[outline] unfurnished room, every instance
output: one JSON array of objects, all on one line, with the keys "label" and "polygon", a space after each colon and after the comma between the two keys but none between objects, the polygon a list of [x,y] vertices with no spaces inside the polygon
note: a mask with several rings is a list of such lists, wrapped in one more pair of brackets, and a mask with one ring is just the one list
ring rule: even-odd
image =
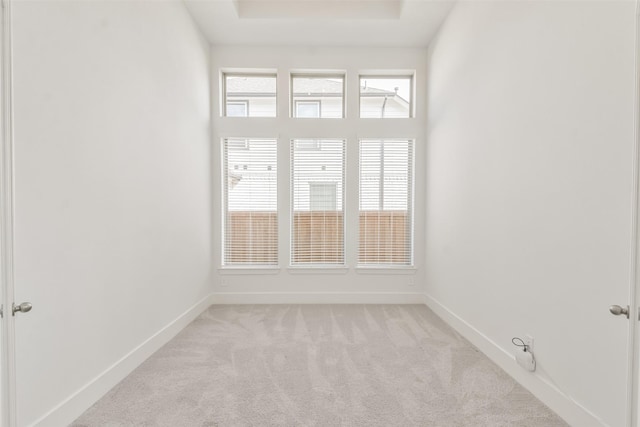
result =
[{"label": "unfurnished room", "polygon": [[500,427],[640,427],[640,0],[2,0],[0,38],[0,427],[222,427],[303,426],[332,427]]}]

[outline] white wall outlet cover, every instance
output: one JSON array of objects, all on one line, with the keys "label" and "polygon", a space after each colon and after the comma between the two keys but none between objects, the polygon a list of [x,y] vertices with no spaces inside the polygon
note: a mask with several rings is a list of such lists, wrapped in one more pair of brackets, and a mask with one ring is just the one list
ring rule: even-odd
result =
[{"label": "white wall outlet cover", "polygon": [[516,360],[519,365],[526,370],[531,372],[535,371],[536,367],[536,363],[532,353],[527,351],[516,351]]},{"label": "white wall outlet cover", "polygon": [[528,351],[534,351],[534,339],[530,334],[529,336],[528,334],[524,336],[524,342],[528,347]]}]

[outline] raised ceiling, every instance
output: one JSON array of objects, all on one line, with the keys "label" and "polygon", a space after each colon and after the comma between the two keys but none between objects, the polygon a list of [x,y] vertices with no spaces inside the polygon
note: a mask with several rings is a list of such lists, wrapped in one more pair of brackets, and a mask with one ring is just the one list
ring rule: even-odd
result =
[{"label": "raised ceiling", "polygon": [[453,6],[454,0],[184,0],[189,10],[212,45],[262,45],[285,46],[342,46],[419,47],[427,45]]}]

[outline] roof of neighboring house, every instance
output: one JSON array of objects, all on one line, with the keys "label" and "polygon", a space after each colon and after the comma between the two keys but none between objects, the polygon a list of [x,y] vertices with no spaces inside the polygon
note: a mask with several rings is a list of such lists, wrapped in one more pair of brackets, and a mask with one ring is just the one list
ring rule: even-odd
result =
[{"label": "roof of neighboring house", "polygon": [[226,91],[235,95],[243,95],[262,96],[275,94],[276,88],[276,83],[275,78],[261,78],[245,76],[230,76],[225,79]]},{"label": "roof of neighboring house", "polygon": [[372,96],[391,95],[395,95],[397,94],[393,91],[389,91],[372,87],[368,86],[367,87],[363,86],[360,86],[360,94],[366,96]]},{"label": "roof of neighboring house", "polygon": [[294,96],[306,95],[325,96],[341,96],[343,92],[343,81],[337,81],[333,79],[303,78],[295,79],[294,88]]}]

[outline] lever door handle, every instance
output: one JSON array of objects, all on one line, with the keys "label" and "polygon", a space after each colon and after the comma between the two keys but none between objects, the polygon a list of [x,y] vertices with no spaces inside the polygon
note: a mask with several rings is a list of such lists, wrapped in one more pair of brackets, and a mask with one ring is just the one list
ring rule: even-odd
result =
[{"label": "lever door handle", "polygon": [[612,314],[617,316],[621,315],[625,315],[627,319],[628,317],[629,319],[629,306],[623,307],[622,307],[618,305],[610,305],[609,310]]},{"label": "lever door handle", "polygon": [[15,317],[15,313],[19,312],[26,313],[32,310],[32,304],[28,302],[24,302],[18,305],[13,304],[12,309],[12,313]]}]

